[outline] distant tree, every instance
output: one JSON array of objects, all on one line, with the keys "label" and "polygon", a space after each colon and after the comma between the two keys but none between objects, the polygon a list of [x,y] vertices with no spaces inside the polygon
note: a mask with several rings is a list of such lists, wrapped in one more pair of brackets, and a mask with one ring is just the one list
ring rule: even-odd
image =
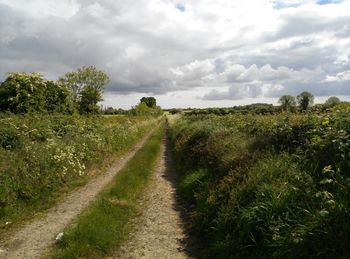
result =
[{"label": "distant tree", "polygon": [[299,105],[302,110],[307,110],[309,108],[313,105],[314,97],[310,92],[304,91],[297,96],[297,100]]},{"label": "distant tree", "polygon": [[146,103],[141,101],[140,103],[132,108],[131,111],[130,111],[132,115],[137,116],[145,116],[150,114],[151,112],[151,108],[147,106],[147,104]]},{"label": "distant tree", "polygon": [[325,105],[329,107],[332,107],[340,103],[341,102],[339,98],[334,96],[330,97],[326,100]]},{"label": "distant tree", "polygon": [[152,107],[146,106],[148,105],[144,102],[140,102],[139,104],[135,106],[130,110],[130,114],[136,116],[159,116],[163,114],[163,110],[158,106]]},{"label": "distant tree", "polygon": [[97,103],[102,100],[102,92],[95,88],[91,86],[87,86],[80,92],[79,109],[79,110],[81,114],[90,113],[98,113],[99,111],[99,107]]},{"label": "distant tree", "polygon": [[113,107],[109,107],[102,112],[106,115],[112,115],[116,114],[116,112],[114,108]]},{"label": "distant tree", "polygon": [[169,110],[170,115],[171,114],[175,114],[182,113],[182,110],[181,109],[173,108]]},{"label": "distant tree", "polygon": [[85,67],[85,66],[74,71],[68,72],[58,80],[65,85],[71,90],[73,99],[76,105],[81,113],[95,112],[98,110],[97,103],[102,100],[102,94],[105,87],[109,82],[109,77],[104,71],[98,70],[93,66]]},{"label": "distant tree", "polygon": [[140,100],[141,103],[145,103],[148,107],[153,108],[157,107],[156,106],[156,99],[153,97],[142,97]]},{"label": "distant tree", "polygon": [[280,97],[278,102],[282,105],[281,106],[282,110],[289,111],[291,111],[296,105],[296,100],[294,96],[288,95],[284,95]]}]

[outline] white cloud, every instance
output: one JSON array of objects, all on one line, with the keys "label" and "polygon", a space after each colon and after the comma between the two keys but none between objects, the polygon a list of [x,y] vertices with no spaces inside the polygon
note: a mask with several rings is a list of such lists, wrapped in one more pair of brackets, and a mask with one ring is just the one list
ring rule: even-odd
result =
[{"label": "white cloud", "polygon": [[0,4],[4,4],[11,7],[16,10],[19,10],[33,17],[41,17],[56,16],[65,18],[69,18],[76,14],[79,10],[79,6],[75,0],[62,0],[58,1],[52,0],[14,0],[16,1],[10,0],[0,0]]},{"label": "white cloud", "polygon": [[[350,94],[349,88],[344,85],[348,77],[350,54],[350,0],[335,4],[319,5],[316,0],[288,0],[283,2],[285,8],[275,8],[283,1],[264,0],[231,1],[227,0],[201,0],[184,2],[179,0],[145,0],[125,1],[103,0],[64,0],[60,1],[46,0],[0,0],[0,80],[9,71],[39,71],[52,78],[83,65],[94,65],[107,71],[111,78],[111,83],[108,87],[106,96],[125,95],[132,93],[167,94],[176,91],[187,91],[193,100],[198,96],[211,99],[264,98],[286,93],[296,93],[302,90],[309,90],[318,95]],[[184,98],[179,98],[178,103],[184,102]]]},{"label": "white cloud", "polygon": [[345,70],[347,71],[340,72],[333,76],[329,75],[326,76],[325,82],[339,82],[350,81],[350,70]]}]

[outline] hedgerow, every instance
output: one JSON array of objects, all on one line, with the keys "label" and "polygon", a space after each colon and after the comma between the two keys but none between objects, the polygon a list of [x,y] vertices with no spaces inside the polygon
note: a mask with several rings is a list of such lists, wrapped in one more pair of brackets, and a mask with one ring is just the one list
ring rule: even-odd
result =
[{"label": "hedgerow", "polygon": [[21,216],[26,208],[46,206],[53,195],[58,193],[64,187],[70,187],[86,179],[88,168],[93,165],[100,163],[109,155],[121,153],[127,150],[158,122],[154,119],[138,117],[116,116],[109,117],[93,116],[45,115],[33,114],[21,115],[1,114],[0,119],[0,222],[10,221]]},{"label": "hedgerow", "polygon": [[170,136],[181,179],[178,189],[181,197],[187,202],[191,217],[191,231],[199,237],[202,247],[201,257],[216,258],[300,258],[346,258],[350,256],[348,245],[350,238],[350,180],[349,176],[350,166],[350,107],[346,105],[339,105],[321,114],[305,113],[301,114],[255,115],[254,114],[218,116],[213,115],[185,116],[172,125]]}]

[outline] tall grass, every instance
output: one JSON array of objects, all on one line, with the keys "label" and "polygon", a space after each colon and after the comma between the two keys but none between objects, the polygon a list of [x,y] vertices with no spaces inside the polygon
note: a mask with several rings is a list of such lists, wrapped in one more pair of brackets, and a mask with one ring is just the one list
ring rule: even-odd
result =
[{"label": "tall grass", "polygon": [[202,244],[202,253],[200,257],[211,258],[348,258],[350,254],[348,246],[350,239],[350,198],[350,180],[348,172],[348,148],[350,128],[349,114],[338,110],[331,113],[315,116],[311,114],[293,116],[289,118],[284,115],[264,116],[257,115],[237,116],[193,116],[181,118],[171,128],[171,141],[181,178],[178,190],[181,197],[187,202],[191,217],[191,232],[198,236]]},{"label": "tall grass", "polygon": [[130,219],[135,216],[138,210],[138,200],[142,194],[155,168],[156,161],[159,156],[161,140],[164,131],[161,127],[136,154],[128,164],[118,174],[113,181],[112,186],[100,194],[97,201],[86,211],[81,215],[77,223],[65,230],[63,238],[58,244],[53,253],[53,258],[102,258],[115,249],[126,239],[130,230]]},{"label": "tall grass", "polygon": [[130,148],[158,122],[154,119],[121,117],[94,117],[51,115],[15,115],[1,114],[0,119],[0,227],[6,222],[13,222],[28,215],[33,212],[49,207],[64,188],[66,189],[82,183],[88,178],[87,171],[93,165],[100,164],[107,156],[124,152]]}]

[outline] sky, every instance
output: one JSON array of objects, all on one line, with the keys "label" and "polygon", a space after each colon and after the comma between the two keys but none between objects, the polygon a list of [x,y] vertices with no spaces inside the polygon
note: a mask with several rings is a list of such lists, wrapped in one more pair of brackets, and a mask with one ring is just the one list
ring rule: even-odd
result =
[{"label": "sky", "polygon": [[93,65],[107,73],[111,80],[105,90],[103,105],[119,108],[129,108],[138,103],[142,96],[155,96],[159,105],[164,108],[181,107],[224,107],[263,102],[276,104],[281,95],[296,95],[303,91],[309,91],[315,95],[317,102],[322,102],[330,96],[337,96],[344,100],[350,100],[350,0],[216,0],[135,0],[131,1],[113,0],[0,0],[0,81],[5,80],[7,72],[41,72],[46,78],[55,79],[79,67]]}]

